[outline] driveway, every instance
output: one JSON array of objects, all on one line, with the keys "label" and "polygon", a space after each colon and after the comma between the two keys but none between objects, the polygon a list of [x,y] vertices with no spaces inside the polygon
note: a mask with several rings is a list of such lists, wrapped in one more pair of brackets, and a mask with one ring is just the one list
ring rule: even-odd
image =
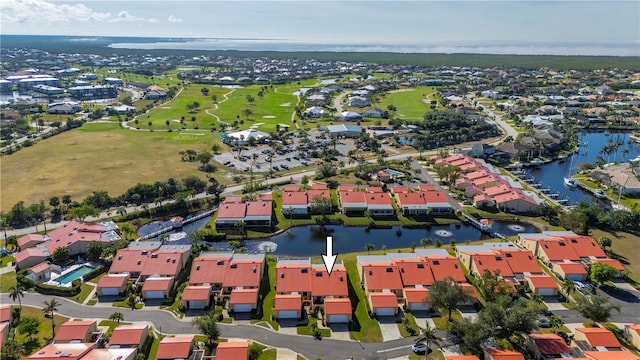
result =
[{"label": "driveway", "polygon": [[466,319],[472,320],[472,321],[476,319],[478,314],[474,307],[472,306],[462,306],[464,307],[459,307],[459,309],[463,318]]},{"label": "driveway", "polygon": [[378,320],[382,334],[384,342],[398,339],[402,338],[398,327],[396,323],[396,317],[378,317]]},{"label": "driveway", "polygon": [[547,296],[543,297],[543,302],[547,307],[550,311],[566,310],[566,309],[560,302],[557,297],[553,296]]},{"label": "driveway", "polygon": [[348,325],[346,324],[330,324],[329,327],[331,331],[331,338],[335,340],[340,340],[349,341],[353,340],[350,337]]}]

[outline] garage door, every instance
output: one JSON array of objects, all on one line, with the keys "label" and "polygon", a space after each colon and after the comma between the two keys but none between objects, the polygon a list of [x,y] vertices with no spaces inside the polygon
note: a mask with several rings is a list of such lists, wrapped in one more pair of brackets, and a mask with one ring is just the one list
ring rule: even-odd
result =
[{"label": "garage door", "polygon": [[279,318],[282,319],[295,319],[298,317],[297,312],[298,311],[290,310],[288,311],[280,311],[279,314]]},{"label": "garage door", "polygon": [[164,292],[162,291],[147,291],[146,294],[146,298],[149,299],[163,299],[164,297]]},{"label": "garage door", "polygon": [[581,275],[577,274],[569,274],[571,275],[567,275],[567,277],[569,280],[576,281],[583,281],[584,279],[585,278]]},{"label": "garage door", "polygon": [[379,316],[395,316],[395,308],[380,308],[376,309],[376,315]]},{"label": "garage door", "polygon": [[252,311],[252,307],[251,304],[237,304],[233,306],[234,312],[250,312]]},{"label": "garage door", "polygon": [[329,324],[330,323],[348,323],[348,315],[329,315],[327,320]]},{"label": "garage door", "polygon": [[102,288],[101,291],[102,296],[115,296],[119,295],[118,292],[118,288]]},{"label": "garage door", "polygon": [[537,292],[539,295],[544,296],[554,296],[555,294],[555,289],[538,289]]},{"label": "garage door", "polygon": [[205,306],[205,304],[203,300],[196,300],[192,301],[188,301],[188,308],[191,309],[203,309]]},{"label": "garage door", "polygon": [[411,303],[410,306],[410,310],[415,311],[424,311],[428,310],[428,306],[426,304],[422,303]]}]

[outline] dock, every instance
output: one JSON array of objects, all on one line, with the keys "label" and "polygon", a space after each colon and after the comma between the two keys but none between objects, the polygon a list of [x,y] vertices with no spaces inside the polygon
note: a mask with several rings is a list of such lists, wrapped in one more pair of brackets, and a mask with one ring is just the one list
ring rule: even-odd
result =
[{"label": "dock", "polygon": [[[181,225],[178,227],[181,227],[187,224],[198,220],[210,215],[210,214],[214,213],[217,209],[211,209],[213,210],[208,210],[198,214],[194,216],[188,217],[181,221]],[[139,238],[138,241],[150,239],[157,237],[165,233],[167,233],[177,228],[176,226],[168,226],[163,228],[152,233],[146,235]]]}]

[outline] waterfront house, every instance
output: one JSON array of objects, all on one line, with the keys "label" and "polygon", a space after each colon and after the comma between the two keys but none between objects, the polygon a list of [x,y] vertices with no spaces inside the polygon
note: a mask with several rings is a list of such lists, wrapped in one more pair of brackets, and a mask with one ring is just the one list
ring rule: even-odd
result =
[{"label": "waterfront house", "polygon": [[118,250],[113,260],[108,274],[128,274],[133,279],[138,279],[142,281],[151,276],[160,277],[170,277],[177,278],[184,269],[191,255],[191,245],[163,245],[157,248],[143,248],[131,247]]},{"label": "waterfront house", "polygon": [[240,222],[244,222],[244,226],[251,227],[268,227],[272,225],[273,213],[273,202],[268,200],[253,200],[255,201],[235,202],[226,201],[219,205],[215,222],[216,228],[235,227]]}]

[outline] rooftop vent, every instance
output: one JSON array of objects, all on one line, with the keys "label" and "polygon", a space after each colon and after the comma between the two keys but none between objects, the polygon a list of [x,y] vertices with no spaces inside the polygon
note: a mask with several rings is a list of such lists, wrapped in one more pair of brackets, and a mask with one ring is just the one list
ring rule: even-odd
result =
[{"label": "rooftop vent", "polygon": [[512,256],[512,254],[510,253],[506,253],[505,256],[509,258],[513,257]]},{"label": "rooftop vent", "polygon": [[391,267],[387,267],[386,270],[386,272],[393,272],[393,268]]},{"label": "rooftop vent", "polygon": [[308,273],[308,268],[302,268],[301,271],[301,273]]},{"label": "rooftop vent", "polygon": [[200,265],[197,265],[196,268],[196,270],[200,270]]},{"label": "rooftop vent", "polygon": [[439,263],[440,265],[439,260],[433,260],[432,263],[434,265],[439,265]]},{"label": "rooftop vent", "polygon": [[317,271],[315,274],[316,277],[322,277],[322,273],[321,271]]},{"label": "rooftop vent", "polygon": [[168,263],[172,260],[169,258],[167,258],[166,261]]},{"label": "rooftop vent", "polygon": [[424,269],[424,264],[420,263],[418,263],[417,266],[417,268],[422,269]]},{"label": "rooftop vent", "polygon": [[454,264],[454,268],[458,269],[458,264]]},{"label": "rooftop vent", "polygon": [[120,260],[122,260],[122,255],[119,255],[117,259]]},{"label": "rooftop vent", "polygon": [[151,256],[151,258],[157,258],[158,257],[157,253],[152,253]]},{"label": "rooftop vent", "polygon": [[233,263],[234,264],[230,264],[230,268],[234,269],[237,268],[237,264]]},{"label": "rooftop vent", "polygon": [[174,257],[172,260],[172,263],[176,263],[176,259]]},{"label": "rooftop vent", "polygon": [[343,276],[339,276],[341,277],[339,278],[341,282],[344,281],[344,277]]},{"label": "rooftop vent", "polygon": [[224,260],[218,260],[217,263],[217,265],[224,265]]},{"label": "rooftop vent", "polygon": [[[406,269],[402,268],[399,270],[403,273],[406,271],[404,270]],[[387,270],[388,272],[390,271],[388,270]]]},{"label": "rooftop vent", "polygon": [[252,270],[254,274],[255,273],[257,272],[257,268],[255,267],[254,266]]},{"label": "rooftop vent", "polygon": [[502,257],[500,256],[495,256],[495,260],[498,261],[502,261]]},{"label": "rooftop vent", "polygon": [[369,272],[370,277],[372,274],[373,276],[373,273],[371,269]]},{"label": "rooftop vent", "polygon": [[559,246],[565,246],[565,243],[563,242],[559,242]]},{"label": "rooftop vent", "polygon": [[571,239],[571,243],[577,243],[577,240],[575,239]]},{"label": "rooftop vent", "polygon": [[142,261],[140,260],[138,260],[137,263],[137,265],[141,265]]},{"label": "rooftop vent", "polygon": [[148,254],[148,250],[142,250],[141,253],[141,255],[147,255]]},{"label": "rooftop vent", "polygon": [[283,274],[282,272],[280,275],[280,278],[284,278],[285,276],[284,272]]}]

